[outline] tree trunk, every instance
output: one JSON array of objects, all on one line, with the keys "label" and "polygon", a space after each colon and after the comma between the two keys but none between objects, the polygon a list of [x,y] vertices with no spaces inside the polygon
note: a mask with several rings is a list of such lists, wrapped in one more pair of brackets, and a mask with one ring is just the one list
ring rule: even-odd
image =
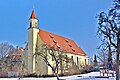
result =
[{"label": "tree trunk", "polygon": [[53,70],[54,75],[56,76],[57,80],[59,80],[58,72],[57,74],[56,71]]},{"label": "tree trunk", "polygon": [[55,75],[57,78],[57,80],[59,80],[59,77],[57,73],[55,73]]},{"label": "tree trunk", "polygon": [[60,65],[61,75],[63,74],[63,70],[62,61],[61,59]]},{"label": "tree trunk", "polygon": [[119,80],[119,52],[118,51],[116,58],[117,56],[116,64],[117,62],[116,69],[116,80]]},{"label": "tree trunk", "polygon": [[59,80],[59,78],[58,74],[54,72],[55,77],[56,75],[57,80]]},{"label": "tree trunk", "polygon": [[120,30],[119,33],[117,34],[119,34],[117,38],[117,50],[116,61],[116,65],[117,63],[116,68],[116,80],[119,80],[119,60],[120,48]]},{"label": "tree trunk", "polygon": [[60,55],[60,66],[61,76],[63,74],[63,70],[62,61],[62,55]]}]

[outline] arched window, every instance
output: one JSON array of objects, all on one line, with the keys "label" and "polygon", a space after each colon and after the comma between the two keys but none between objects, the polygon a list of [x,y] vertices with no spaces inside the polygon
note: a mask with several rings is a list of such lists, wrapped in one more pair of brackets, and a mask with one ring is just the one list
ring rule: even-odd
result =
[{"label": "arched window", "polygon": [[85,66],[86,64],[86,58],[85,60]]},{"label": "arched window", "polygon": [[71,55],[72,64],[73,66],[74,62],[73,55],[72,57]]},{"label": "arched window", "polygon": [[77,65],[79,65],[79,60],[77,56]]}]

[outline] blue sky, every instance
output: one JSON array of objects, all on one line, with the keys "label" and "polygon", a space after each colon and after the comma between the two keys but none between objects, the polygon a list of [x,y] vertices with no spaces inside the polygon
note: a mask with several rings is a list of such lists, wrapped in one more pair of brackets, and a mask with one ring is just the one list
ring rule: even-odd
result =
[{"label": "blue sky", "polygon": [[28,38],[28,30],[27,32],[29,25],[29,18],[33,7],[34,5],[35,12],[39,21],[39,28],[56,34],[69,38],[75,41],[77,44],[79,46],[86,52],[88,56],[92,57],[93,55],[97,53],[97,51],[96,47],[100,44],[100,40],[98,38],[96,34],[97,28],[97,23],[96,14],[102,11],[107,11],[112,5],[112,1],[114,0],[1,0],[0,5],[0,42],[7,41],[15,45],[22,46],[23,46],[24,42],[28,41],[27,36]]}]

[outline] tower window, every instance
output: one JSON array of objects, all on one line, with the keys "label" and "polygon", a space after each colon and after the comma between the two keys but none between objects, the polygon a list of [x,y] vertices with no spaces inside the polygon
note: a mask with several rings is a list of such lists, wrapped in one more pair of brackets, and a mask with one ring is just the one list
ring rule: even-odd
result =
[{"label": "tower window", "polygon": [[30,27],[32,27],[32,23],[30,21]]},{"label": "tower window", "polygon": [[52,38],[54,37],[52,35],[48,35]]},{"label": "tower window", "polygon": [[37,22],[35,22],[35,27],[37,27]]}]

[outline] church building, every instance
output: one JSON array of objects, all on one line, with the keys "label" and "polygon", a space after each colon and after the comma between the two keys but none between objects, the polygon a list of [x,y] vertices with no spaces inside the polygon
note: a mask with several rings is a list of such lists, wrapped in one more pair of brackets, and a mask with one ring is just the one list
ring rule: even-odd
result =
[{"label": "church building", "polygon": [[[34,54],[36,53],[36,45],[48,44],[51,46],[55,45],[54,46],[54,48],[58,48],[60,50],[64,48],[64,49],[63,53],[67,55],[70,58],[72,58],[75,64],[79,66],[77,67],[81,68],[81,66],[83,66],[87,65],[89,61],[88,62],[88,58],[85,52],[78,46],[77,45],[74,41],[70,39],[47,31],[39,29],[38,26],[38,18],[37,18],[35,13],[33,9],[29,20],[30,21],[30,25],[28,29],[28,41],[27,48],[25,50],[23,58],[23,63],[26,65],[24,65],[27,70],[29,74],[34,73],[39,73],[40,75],[49,74],[53,74],[52,71],[52,69],[43,61],[41,57],[37,56],[35,58]],[[50,58],[52,59],[52,57]],[[51,61],[52,64],[52,60]]]}]

